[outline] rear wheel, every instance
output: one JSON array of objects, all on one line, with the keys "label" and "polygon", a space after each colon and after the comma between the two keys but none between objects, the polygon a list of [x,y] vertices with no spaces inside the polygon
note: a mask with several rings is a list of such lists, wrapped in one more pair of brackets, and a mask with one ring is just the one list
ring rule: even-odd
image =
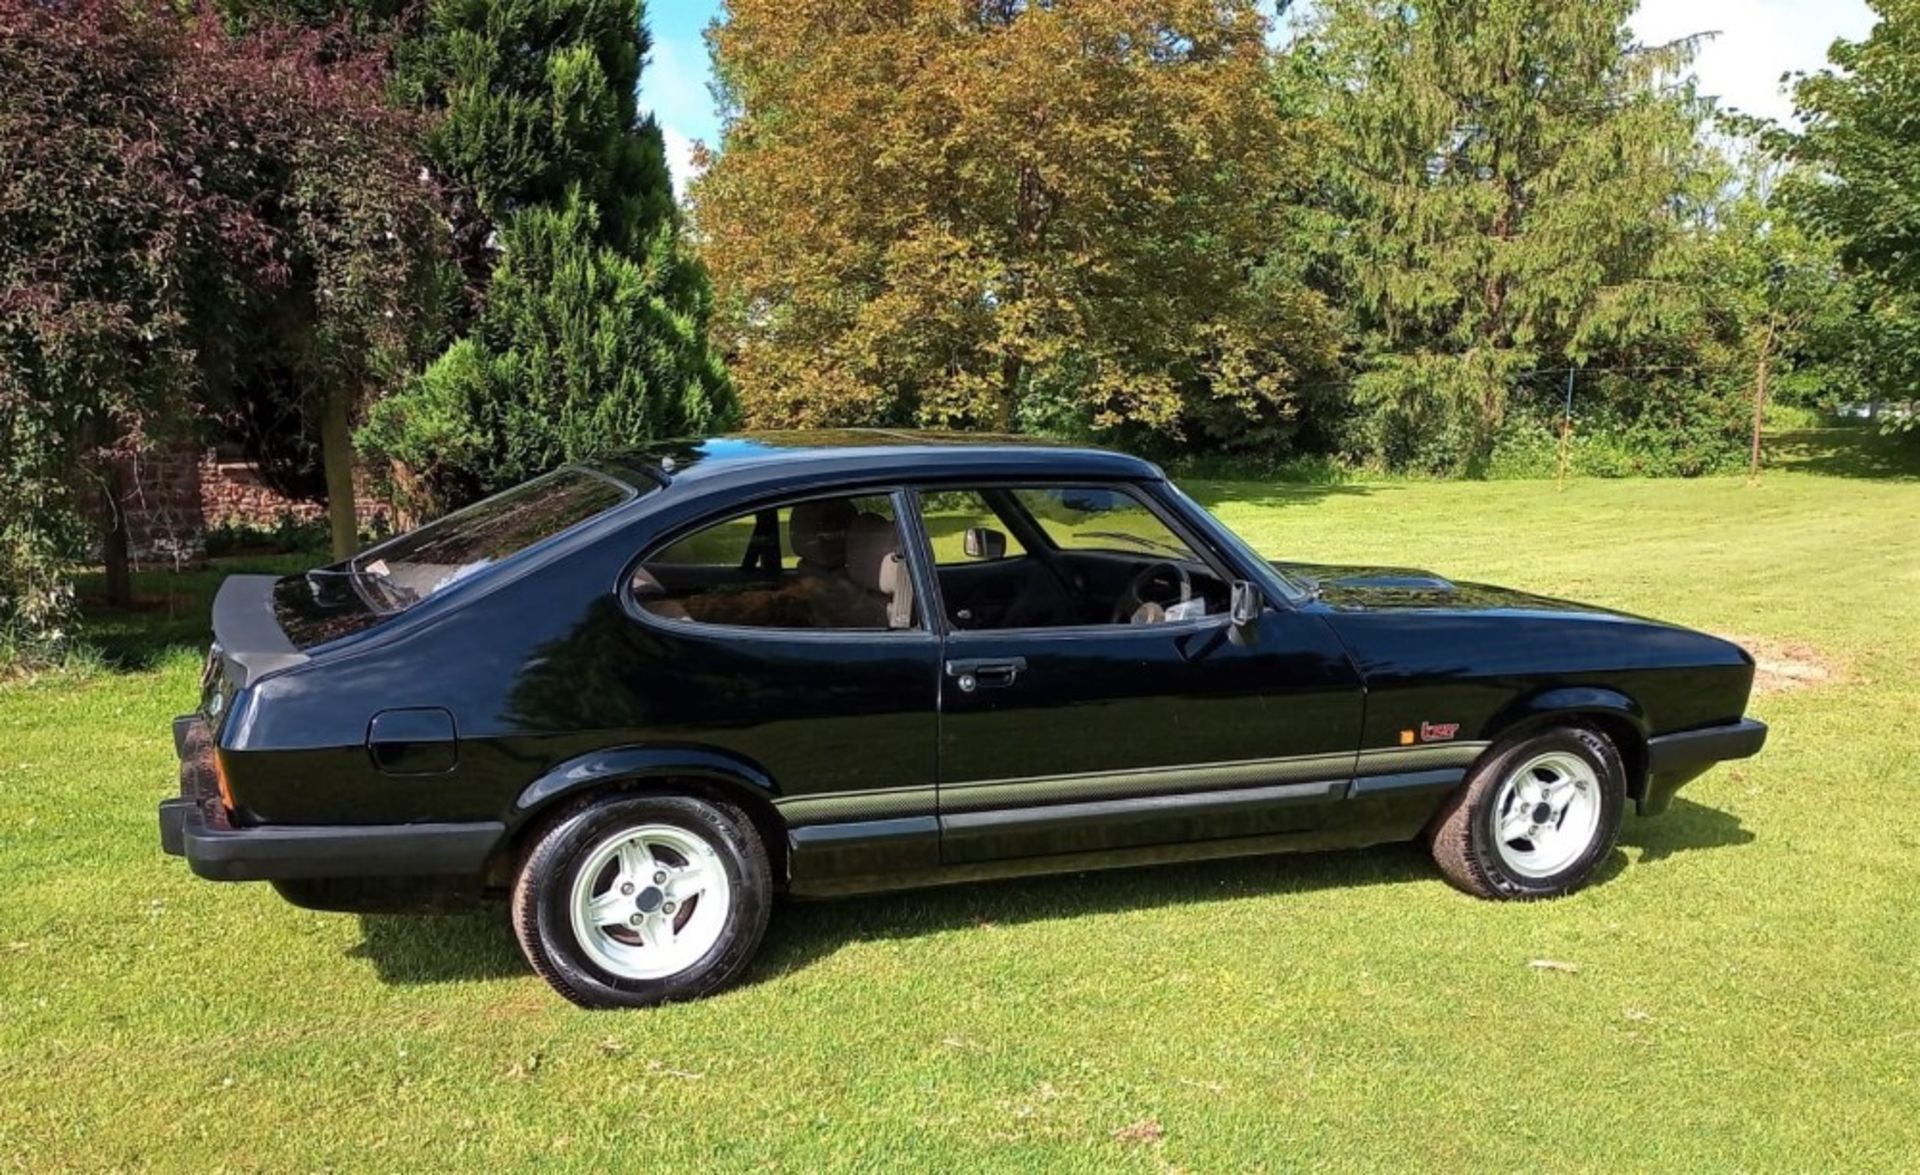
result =
[{"label": "rear wheel", "polygon": [[732,807],[681,796],[614,796],[576,807],[550,824],[533,842],[515,878],[511,916],[523,952],[535,970],[568,999],[587,1007],[637,1007],[706,995],[736,978],[756,952],[768,919],[772,886],[768,856],[750,821]]},{"label": "rear wheel", "polygon": [[1528,899],[1561,896],[1587,882],[1616,843],[1626,801],[1625,771],[1617,749],[1603,734],[1583,726],[1553,728],[1512,742],[1481,761],[1436,818],[1431,838],[1434,857],[1448,880],[1462,890],[1484,898]]}]

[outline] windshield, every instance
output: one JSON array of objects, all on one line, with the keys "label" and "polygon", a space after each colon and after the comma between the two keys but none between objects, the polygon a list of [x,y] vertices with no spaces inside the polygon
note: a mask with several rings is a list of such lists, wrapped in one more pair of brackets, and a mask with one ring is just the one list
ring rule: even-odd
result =
[{"label": "windshield", "polygon": [[1257,552],[1246,540],[1172,481],[1166,483],[1169,491],[1189,509],[1212,519],[1215,539],[1232,548],[1249,567],[1265,567],[1272,570],[1273,578],[1284,591],[1288,598],[1297,601],[1309,598],[1311,594],[1274,566],[1271,560]]},{"label": "windshield", "polygon": [[635,496],[635,489],[607,477],[577,468],[565,468],[506,491],[369,549],[342,567],[320,569],[309,576],[346,576],[376,612],[398,612],[539,542],[555,536]]},{"label": "windshield", "polygon": [[1200,562],[1191,549],[1139,500],[1123,490],[1105,487],[1069,486],[1013,490],[1013,495],[1057,548],[1064,550],[1119,551],[1145,551],[1189,562]]}]

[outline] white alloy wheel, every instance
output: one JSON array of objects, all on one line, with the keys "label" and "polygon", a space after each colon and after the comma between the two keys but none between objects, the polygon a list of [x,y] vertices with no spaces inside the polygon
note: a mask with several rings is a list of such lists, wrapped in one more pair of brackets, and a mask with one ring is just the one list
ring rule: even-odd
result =
[{"label": "white alloy wheel", "polygon": [[1555,876],[1581,858],[1593,844],[1601,824],[1602,802],[1600,782],[1594,768],[1580,755],[1558,750],[1536,755],[1517,766],[1500,783],[1491,810],[1493,842],[1502,863],[1515,874],[1534,880]]},{"label": "white alloy wheel", "polygon": [[720,939],[728,923],[733,894],[721,856],[707,840],[692,831],[669,824],[643,824],[606,836],[589,851],[573,879],[568,907],[574,936],[591,962],[617,978],[636,980],[661,979],[676,975],[702,960]]}]

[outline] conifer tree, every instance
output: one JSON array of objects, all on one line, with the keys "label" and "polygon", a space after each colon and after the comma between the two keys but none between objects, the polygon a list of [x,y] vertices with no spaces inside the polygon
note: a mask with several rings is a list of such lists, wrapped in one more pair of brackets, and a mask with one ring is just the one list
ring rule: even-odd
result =
[{"label": "conifer tree", "polygon": [[1636,0],[1326,0],[1305,33],[1305,60],[1324,73],[1325,114],[1336,140],[1329,185],[1343,225],[1334,235],[1341,274],[1364,341],[1355,392],[1373,455],[1392,462],[1470,469],[1485,465],[1502,422],[1509,388],[1527,370],[1598,363],[1662,321],[1662,299],[1691,297],[1682,286],[1656,280],[1663,253],[1680,239],[1691,193],[1705,199],[1712,172],[1698,134],[1706,112],[1683,77],[1693,46],[1638,47],[1625,26]]},{"label": "conifer tree", "polygon": [[636,89],[647,47],[642,0],[431,0],[400,66],[416,101],[444,112],[429,145],[456,208],[456,247],[474,294],[472,327],[404,391],[373,406],[358,439],[363,451],[395,463],[399,487],[417,507],[442,508],[503,487],[566,459],[722,425],[731,413],[730,385],[706,338],[709,298],[706,276],[683,242],[658,126],[637,113]]}]

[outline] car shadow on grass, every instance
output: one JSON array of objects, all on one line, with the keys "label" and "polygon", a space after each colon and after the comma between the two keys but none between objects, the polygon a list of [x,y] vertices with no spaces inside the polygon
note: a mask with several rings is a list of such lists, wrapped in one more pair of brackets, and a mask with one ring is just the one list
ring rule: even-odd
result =
[{"label": "car shadow on grass", "polygon": [[[1362,850],[1268,855],[1139,868],[1036,876],[814,902],[783,901],[776,907],[761,952],[743,982],[751,986],[800,971],[852,942],[919,937],[943,932],[1156,908],[1381,885],[1441,884],[1440,876],[1423,844],[1398,844]],[[450,914],[359,914],[363,941],[348,951],[349,957],[367,960],[383,983],[404,985],[483,980],[530,975],[514,941],[503,903],[494,902],[476,910]],[[1668,812],[1655,819],[1628,818],[1617,848],[1596,873],[1594,884],[1606,884],[1630,868],[1629,849],[1638,849],[1641,867],[1682,852],[1743,846],[1756,839],[1733,815],[1678,797]]]},{"label": "car shadow on grass", "polygon": [[[1378,885],[1445,884],[1424,843],[1404,843],[1359,850],[1277,854],[1134,869],[1037,876],[934,889],[875,895],[828,903],[786,903],[772,920],[762,952],[744,983],[764,982],[802,969],[852,941],[914,937],[950,930],[1074,918],[1095,914]],[[1638,865],[1652,864],[1680,852],[1742,846],[1756,838],[1731,814],[1677,797],[1668,811],[1656,819],[1627,818],[1617,847],[1598,868],[1590,885],[1606,885],[1636,864],[1624,848],[1639,849]]]},{"label": "car shadow on grass", "polygon": [[1658,817],[1641,819],[1629,816],[1623,827],[1619,842],[1622,846],[1640,849],[1638,865],[1652,865],[1678,853],[1695,850],[1744,846],[1753,842],[1756,834],[1741,825],[1738,816],[1677,796],[1667,811]]},{"label": "car shadow on grass", "polygon": [[503,902],[488,902],[474,909],[455,913],[409,914],[359,914],[362,941],[347,951],[347,957],[368,961],[381,982],[396,986],[496,979],[531,974],[517,946]]},{"label": "car shadow on grass", "polygon": [[1235,478],[1224,479],[1186,477],[1178,479],[1182,489],[1208,510],[1229,506],[1264,509],[1313,504],[1332,497],[1369,496],[1398,489],[1391,485],[1339,482],[1296,482]]}]

